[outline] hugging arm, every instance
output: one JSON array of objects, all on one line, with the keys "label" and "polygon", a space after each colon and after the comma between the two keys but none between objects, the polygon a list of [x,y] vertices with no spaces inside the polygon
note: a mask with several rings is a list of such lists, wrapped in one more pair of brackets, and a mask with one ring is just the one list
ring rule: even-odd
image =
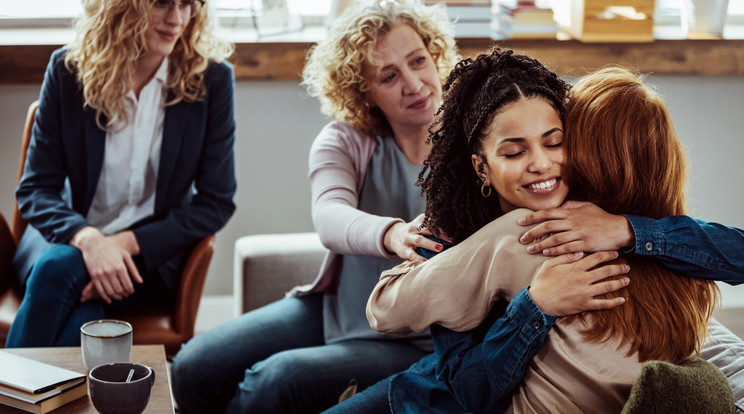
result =
[{"label": "hugging arm", "polygon": [[461,333],[449,330],[438,325],[431,325],[431,331],[436,353],[439,357],[436,370],[437,379],[444,382],[462,407],[471,412],[502,412],[509,402],[504,400],[518,384],[525,372],[528,363],[538,351],[546,339],[549,332],[556,322],[557,317],[542,312],[529,295],[527,287],[516,295],[506,308],[506,312],[490,326],[482,342],[478,341],[472,332]]},{"label": "hugging arm", "polygon": [[[598,295],[619,289],[629,282],[627,278],[598,282],[608,277],[621,275],[629,270],[627,266],[618,264],[600,265],[617,257],[617,252],[602,252],[576,259],[582,255],[566,255],[550,259],[541,265],[531,287],[520,290],[508,305],[505,314],[494,321],[486,320],[481,327],[488,330],[481,344],[472,334],[450,331],[437,325],[432,325],[431,330],[437,357],[437,377],[446,384],[461,405],[470,411],[479,412],[502,412],[502,399],[516,387],[524,374],[528,363],[541,347],[559,315],[573,314],[587,308],[604,309],[614,307],[624,302],[623,298],[607,299],[593,299]],[[590,302],[581,302],[586,294],[586,285],[595,290],[589,294]]]},{"label": "hugging arm", "polygon": [[[369,298],[367,306],[367,317],[373,329],[387,334],[404,335],[412,331],[421,332],[434,323],[461,332],[472,329],[481,324],[495,301],[502,299],[509,300],[524,287],[530,285],[546,258],[541,255],[529,255],[517,239],[522,230],[516,220],[531,211],[519,208],[488,224],[465,240],[423,263],[408,262],[383,273]],[[606,309],[619,305],[618,299],[593,299],[598,295],[616,290],[622,286],[619,281],[594,283],[608,275],[586,271],[585,264],[605,262],[615,257],[610,251],[581,258],[581,255],[567,255],[552,259],[542,272],[553,272],[557,277],[545,277],[532,293],[545,298],[546,311],[563,315],[589,310]],[[603,271],[618,275],[626,272],[618,267],[606,266]],[[581,268],[559,266],[573,262]],[[542,283],[551,288],[541,288]]]},{"label": "hugging arm", "polygon": [[637,216],[625,215],[635,232],[635,243],[633,252],[640,255],[656,257],[666,266],[676,272],[712,280],[718,280],[734,285],[744,283],[744,230],[711,222],[707,222],[682,215],[666,217],[658,220]]},{"label": "hugging arm", "polygon": [[526,231],[520,241],[525,244],[546,237],[528,247],[531,253],[542,252],[549,255],[556,255],[571,252],[622,249],[629,253],[656,257],[660,262],[674,271],[696,277],[727,282],[734,285],[744,282],[744,230],[679,215],[658,219],[629,215],[613,215],[590,203],[569,201],[560,208],[540,211],[528,215],[519,223],[523,225],[534,225],[532,229]]}]

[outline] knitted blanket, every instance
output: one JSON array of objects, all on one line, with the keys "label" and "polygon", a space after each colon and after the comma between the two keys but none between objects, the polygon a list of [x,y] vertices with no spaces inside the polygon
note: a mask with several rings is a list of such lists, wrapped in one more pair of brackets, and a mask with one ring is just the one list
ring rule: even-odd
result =
[{"label": "knitted blanket", "polygon": [[714,365],[697,357],[692,357],[678,365],[660,361],[649,361],[644,363],[640,374],[634,383],[628,400],[622,410],[622,414],[665,414],[734,413],[735,409],[733,393],[729,382],[724,374]]}]

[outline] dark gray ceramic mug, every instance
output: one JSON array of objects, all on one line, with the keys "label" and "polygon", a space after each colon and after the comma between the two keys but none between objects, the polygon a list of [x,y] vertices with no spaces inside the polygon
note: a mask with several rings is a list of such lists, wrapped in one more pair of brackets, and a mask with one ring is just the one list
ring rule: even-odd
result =
[{"label": "dark gray ceramic mug", "polygon": [[[93,368],[88,374],[89,388],[89,394],[93,404],[97,411],[102,414],[141,414],[147,405],[155,378],[155,372],[148,366],[132,362],[117,362],[99,365]],[[131,369],[135,370],[131,379],[128,383],[127,378]]]}]

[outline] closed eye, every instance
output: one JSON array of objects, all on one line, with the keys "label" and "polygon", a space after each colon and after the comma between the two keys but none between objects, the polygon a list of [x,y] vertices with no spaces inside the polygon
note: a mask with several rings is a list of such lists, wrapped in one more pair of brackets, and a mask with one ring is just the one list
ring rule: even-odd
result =
[{"label": "closed eye", "polygon": [[516,158],[520,156],[526,152],[524,151],[519,151],[519,152],[508,154],[506,154],[502,155],[506,158]]}]

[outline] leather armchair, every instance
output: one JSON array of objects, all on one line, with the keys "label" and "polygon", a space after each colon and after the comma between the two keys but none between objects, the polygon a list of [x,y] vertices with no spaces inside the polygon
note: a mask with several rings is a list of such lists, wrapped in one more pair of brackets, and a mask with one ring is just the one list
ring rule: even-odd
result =
[{"label": "leather armchair", "polygon": [[17,312],[22,297],[15,277],[12,272],[11,262],[15,251],[16,245],[4,216],[0,212],[0,348],[4,346],[10,326]]},{"label": "leather armchair", "polygon": [[[133,344],[164,344],[167,356],[172,357],[177,353],[181,345],[193,337],[195,322],[208,269],[214,250],[215,236],[211,235],[201,240],[192,251],[186,263],[180,280],[175,309],[161,309],[155,306],[133,313],[111,313],[106,317],[129,321],[133,326]],[[27,224],[18,211],[17,200],[14,209],[11,228],[0,214],[0,348],[4,346],[10,326],[16,314],[23,296],[11,268],[11,262],[17,245],[26,228]],[[19,158],[18,181],[22,175],[26,152],[30,141],[34,118],[38,102],[30,104],[23,132],[21,153]]]}]

